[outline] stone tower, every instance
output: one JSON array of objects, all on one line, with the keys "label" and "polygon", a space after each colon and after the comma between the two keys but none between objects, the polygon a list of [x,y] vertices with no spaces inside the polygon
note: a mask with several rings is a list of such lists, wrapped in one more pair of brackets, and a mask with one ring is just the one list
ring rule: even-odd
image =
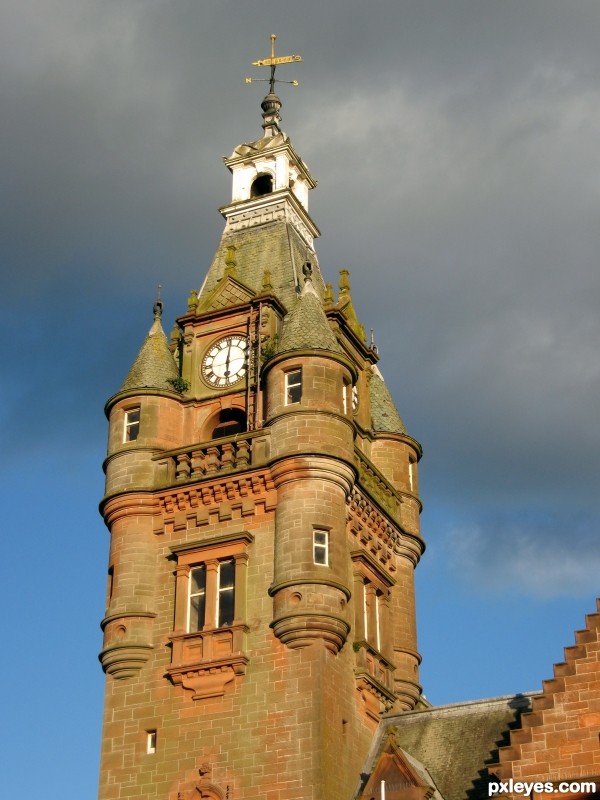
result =
[{"label": "stone tower", "polygon": [[353,306],[347,271],[342,269],[338,299],[322,278],[313,244],[318,231],[308,213],[308,193],[316,183],[280,126],[280,99],[272,92],[263,100],[263,137],[237,147],[225,162],[232,174],[232,202],[221,210],[226,227],[201,289],[192,292],[168,342],[161,325],[162,303],[156,302],[152,327],[120,391],[106,402],[109,430],[105,496],[100,507],[111,536],[102,664],[107,676],[100,786],[100,800],[237,800],[264,797],[274,800],[350,800],[382,711],[413,709],[420,696],[412,574],[425,546],[420,536],[417,465],[422,449],[407,433],[378,368],[377,348],[367,343]]}]

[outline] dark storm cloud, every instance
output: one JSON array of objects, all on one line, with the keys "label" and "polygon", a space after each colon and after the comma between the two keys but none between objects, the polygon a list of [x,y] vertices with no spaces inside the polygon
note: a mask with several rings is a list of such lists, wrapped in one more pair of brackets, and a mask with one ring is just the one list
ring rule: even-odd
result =
[{"label": "dark storm cloud", "polygon": [[[4,7],[1,51],[2,262],[9,279],[4,294],[36,318],[12,350],[15,377],[7,395],[5,418],[12,443],[19,415],[34,413],[39,385],[48,386],[48,436],[78,423],[77,405],[60,403],[60,391],[85,352],[87,364],[76,368],[83,405],[116,391],[143,338],[156,283],[165,285],[168,321],[183,310],[188,290],[199,283],[218,241],[221,223],[215,207],[228,201],[229,178],[220,160],[239,141],[259,135],[261,85],[243,86],[243,74],[260,75],[248,62],[268,54],[270,30],[277,31],[279,52],[301,52],[305,61],[281,74],[301,80],[300,88],[282,87],[284,126],[320,182],[310,208],[324,235],[318,246],[321,264],[330,281],[343,266],[351,269],[355,301],[366,328],[375,327],[384,372],[411,432],[426,445],[421,481],[427,504],[460,511],[460,524],[429,531],[443,539],[474,530],[483,542],[489,510],[501,501],[519,517],[527,503],[533,512],[572,500],[593,514],[599,440],[595,405],[600,385],[597,351],[600,232],[597,222],[600,185],[597,151],[600,130],[599,55],[600,13],[596,2],[535,0],[483,4],[475,1],[342,3],[120,2],[28,1]],[[553,526],[536,521],[522,536],[535,547]],[[17,324],[12,316],[2,322],[9,342]],[[473,547],[474,558],[488,559],[486,548]],[[19,370],[33,352],[36,367]],[[572,533],[590,547],[588,534]]]}]

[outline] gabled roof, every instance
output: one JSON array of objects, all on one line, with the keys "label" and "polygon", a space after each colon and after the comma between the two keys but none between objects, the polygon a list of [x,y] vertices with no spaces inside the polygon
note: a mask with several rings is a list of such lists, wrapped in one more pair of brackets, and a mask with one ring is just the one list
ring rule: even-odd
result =
[{"label": "gabled roof", "polygon": [[198,310],[202,312],[215,310],[247,302],[255,296],[255,292],[231,275],[225,275],[210,294],[203,299],[202,303],[198,305]]},{"label": "gabled roof", "polygon": [[328,323],[321,300],[310,280],[306,280],[302,291],[290,313],[285,317],[281,338],[277,349],[278,353],[305,349],[324,350],[341,354],[341,349]]},{"label": "gabled roof", "polygon": [[384,749],[379,752],[369,777],[357,796],[356,800],[370,799],[381,794],[382,781],[385,788],[385,795],[388,800],[394,800],[402,798],[429,800],[445,800],[437,790],[435,783],[426,767],[413,757],[397,746],[393,733],[389,733]]},{"label": "gabled roof", "polygon": [[375,432],[384,432],[402,434],[406,434],[406,428],[397,410],[393,400],[378,368],[374,365],[372,368],[371,378],[369,384],[372,421],[372,427]]},{"label": "gabled roof", "polygon": [[488,765],[493,773],[498,757],[498,748],[507,744],[510,730],[519,726],[520,715],[530,709],[531,695],[516,695],[472,702],[461,703],[386,716],[381,721],[376,743],[370,761],[365,766],[366,774],[370,776],[391,734],[396,746],[426,768],[437,789],[444,800],[484,800],[488,795]]},{"label": "gabled roof", "polygon": [[174,390],[169,381],[178,378],[179,374],[177,366],[168,345],[167,339],[162,327],[158,313],[153,324],[122,386],[120,391],[149,388],[169,390]]}]

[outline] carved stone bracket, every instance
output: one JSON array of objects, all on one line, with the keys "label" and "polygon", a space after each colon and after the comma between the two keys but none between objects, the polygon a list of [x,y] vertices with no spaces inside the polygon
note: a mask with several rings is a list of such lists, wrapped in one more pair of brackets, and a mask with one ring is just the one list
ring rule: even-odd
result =
[{"label": "carved stone bracket", "polygon": [[193,692],[192,700],[200,700],[223,696],[228,690],[232,689],[236,677],[244,674],[249,659],[242,654],[225,659],[202,664],[173,667],[169,668],[167,672],[173,683]]}]

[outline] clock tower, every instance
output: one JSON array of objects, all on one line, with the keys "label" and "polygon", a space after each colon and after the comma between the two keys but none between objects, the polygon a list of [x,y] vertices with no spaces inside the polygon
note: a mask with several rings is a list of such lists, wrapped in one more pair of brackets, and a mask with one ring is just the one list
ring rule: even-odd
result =
[{"label": "clock tower", "polygon": [[408,435],[379,370],[377,349],[367,342],[353,305],[348,271],[341,271],[338,297],[323,280],[313,243],[319,232],[308,212],[309,193],[317,184],[280,125],[280,103],[272,85],[262,104],[262,137],[237,147],[224,161],[232,176],[232,201],[221,210],[226,226],[201,288],[192,291],[168,341],[162,328],[162,302],[155,303],[153,324],[121,388],[106,404],[109,432],[105,494],[100,507],[111,536],[103,649],[99,657],[107,677],[99,800],[233,800],[264,797],[274,800],[350,800],[382,713],[413,709],[420,697],[413,574],[424,547],[419,530],[417,470],[421,447]]}]

